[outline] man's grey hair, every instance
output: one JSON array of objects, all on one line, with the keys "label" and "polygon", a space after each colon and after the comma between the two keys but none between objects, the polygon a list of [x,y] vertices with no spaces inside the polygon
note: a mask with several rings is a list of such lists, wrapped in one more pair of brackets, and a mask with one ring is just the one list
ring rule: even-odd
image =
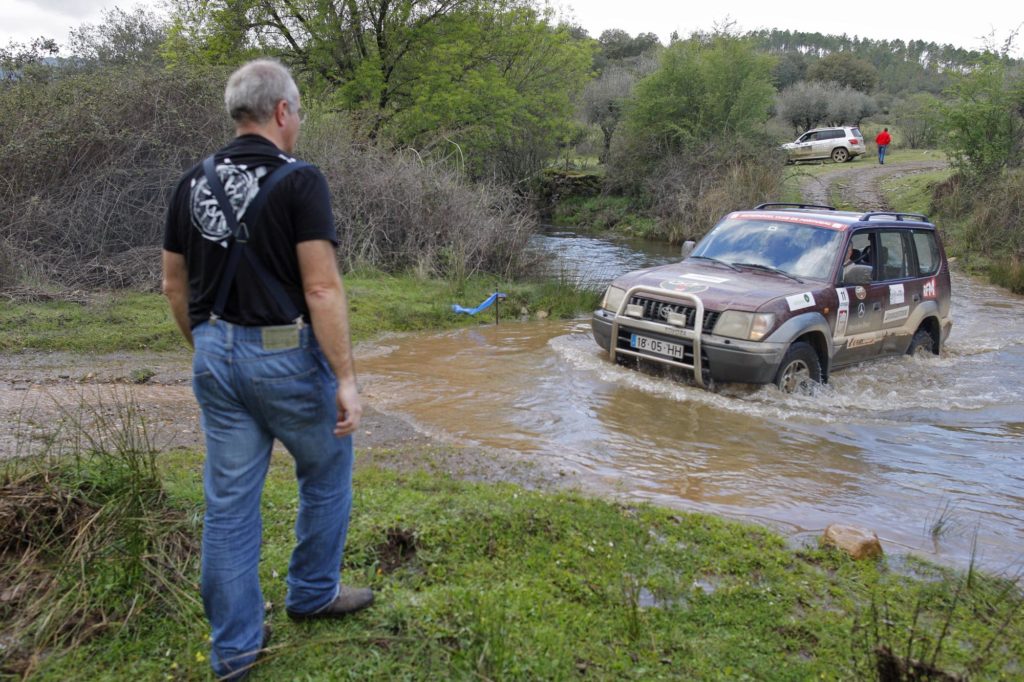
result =
[{"label": "man's grey hair", "polygon": [[227,112],[236,123],[251,122],[261,124],[267,122],[273,115],[277,102],[285,99],[294,112],[298,110],[299,94],[298,89],[288,69],[276,60],[264,58],[248,62],[233,73],[228,80],[224,95]]}]

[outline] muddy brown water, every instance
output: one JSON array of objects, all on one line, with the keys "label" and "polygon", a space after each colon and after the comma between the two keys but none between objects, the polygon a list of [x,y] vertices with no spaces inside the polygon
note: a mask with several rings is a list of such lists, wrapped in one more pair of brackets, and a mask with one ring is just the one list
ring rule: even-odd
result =
[{"label": "muddy brown water", "polygon": [[1015,572],[1024,555],[1024,298],[954,275],[954,330],[940,358],[892,358],[836,372],[830,385],[812,396],[786,396],[771,387],[725,386],[715,393],[612,365],[591,339],[588,320],[491,325],[451,332],[393,337],[359,362],[363,380],[379,407],[405,415],[431,434],[463,443],[525,453],[576,478],[585,488],[636,500],[766,522],[807,543],[831,522],[851,523],[875,530],[891,552],[914,551],[953,565],[967,565],[977,537],[977,557],[988,570]]}]

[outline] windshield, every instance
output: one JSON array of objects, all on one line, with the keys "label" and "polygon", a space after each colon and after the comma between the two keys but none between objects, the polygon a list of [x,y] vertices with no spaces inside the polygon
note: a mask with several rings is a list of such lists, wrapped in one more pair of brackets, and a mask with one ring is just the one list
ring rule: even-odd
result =
[{"label": "windshield", "polygon": [[705,237],[691,255],[716,259],[732,264],[751,264],[777,269],[794,276],[823,280],[828,278],[835,263],[843,240],[843,233],[835,228],[763,218],[736,217],[724,220]]}]

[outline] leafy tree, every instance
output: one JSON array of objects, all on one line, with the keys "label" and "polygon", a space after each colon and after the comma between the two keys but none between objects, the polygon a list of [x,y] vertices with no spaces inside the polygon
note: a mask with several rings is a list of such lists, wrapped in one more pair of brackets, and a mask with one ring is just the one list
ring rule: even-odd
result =
[{"label": "leafy tree", "polygon": [[632,135],[647,138],[657,150],[676,151],[690,144],[714,138],[754,136],[769,114],[774,93],[770,77],[775,58],[756,51],[750,42],[724,35],[678,41],[664,50],[659,68],[636,85],[634,102],[627,119]]},{"label": "leafy tree", "polygon": [[815,82],[801,81],[790,86],[781,92],[776,99],[776,112],[779,117],[793,126],[795,134],[814,127],[828,116],[829,100],[829,90],[826,85]]},{"label": "leafy tree", "polygon": [[807,69],[807,57],[801,53],[788,51],[777,54],[777,62],[773,72],[773,81],[777,88],[782,90],[804,79]]},{"label": "leafy tree", "polygon": [[826,88],[830,93],[828,101],[827,117],[825,121],[827,125],[838,126],[848,124],[859,125],[864,118],[873,114],[878,110],[875,100],[870,96],[862,92],[849,87],[839,86],[835,84],[827,84]]},{"label": "leafy tree", "polygon": [[626,31],[619,29],[608,29],[603,32],[598,39],[602,56],[609,61],[621,60],[639,56],[644,53],[661,46],[658,36],[653,33],[640,33],[634,38]]},{"label": "leafy tree", "polygon": [[610,152],[613,135],[620,123],[629,104],[635,84],[643,77],[657,69],[657,60],[641,58],[627,63],[613,64],[603,71],[601,75],[587,83],[581,98],[581,113],[584,120],[599,127],[602,133],[603,143],[603,150],[600,156],[602,162],[606,161]]},{"label": "leafy tree", "polygon": [[795,133],[822,125],[830,125],[859,124],[862,119],[872,114],[878,109],[873,98],[859,91],[833,83],[824,83],[809,81],[803,81],[790,86],[776,97],[776,113],[783,120],[793,125]]},{"label": "leafy tree", "polygon": [[40,67],[46,59],[55,57],[59,53],[60,49],[56,41],[50,38],[39,37],[27,43],[9,42],[6,48],[0,48],[0,80],[14,80],[25,75],[26,69],[31,76],[33,67]]},{"label": "leafy tree", "polygon": [[929,93],[920,92],[913,94],[896,104],[892,109],[894,121],[899,127],[902,140],[909,148],[929,148],[934,147],[938,144],[941,127],[941,108],[939,99]]},{"label": "leafy tree", "polygon": [[[455,150],[473,172],[519,178],[524,166],[535,165],[553,150],[571,122],[572,98],[582,89],[592,58],[592,40],[573,38],[571,27],[552,25],[550,13],[538,10],[533,0],[210,0],[200,3],[177,0],[178,10],[166,51],[176,59],[226,63],[241,61],[256,52],[280,54],[312,87],[307,90],[335,106],[355,112],[367,137],[422,148]],[[485,159],[526,159],[523,164],[502,164],[502,169],[486,168]]]},{"label": "leafy tree", "polygon": [[69,41],[71,54],[90,62],[103,65],[137,63],[156,63],[160,61],[161,48],[167,37],[167,23],[155,14],[139,6],[129,13],[116,7],[103,13],[103,22],[97,25],[84,24],[71,31]]},{"label": "leafy tree", "polygon": [[945,132],[944,146],[955,167],[965,174],[976,178],[994,176],[1006,167],[1019,167],[1024,159],[1024,77],[1019,70],[1008,68],[1004,61],[992,60],[980,68],[957,79],[947,94],[948,102],[942,109],[942,125]]},{"label": "leafy tree", "polygon": [[848,52],[832,52],[808,67],[807,74],[807,79],[822,82],[834,82],[865,93],[869,92],[878,84],[878,71],[872,64]]}]

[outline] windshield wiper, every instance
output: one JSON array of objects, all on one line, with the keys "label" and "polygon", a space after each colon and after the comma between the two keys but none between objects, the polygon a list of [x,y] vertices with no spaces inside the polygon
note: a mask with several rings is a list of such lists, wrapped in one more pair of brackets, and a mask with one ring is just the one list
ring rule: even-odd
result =
[{"label": "windshield wiper", "polygon": [[775,267],[757,263],[732,263],[733,266],[744,267],[761,270],[783,275],[800,283],[804,283],[803,280],[796,276]]},{"label": "windshield wiper", "polygon": [[725,261],[716,258],[700,255],[691,255],[687,258],[707,260],[730,268],[731,269],[736,271],[740,271],[738,267],[734,264],[729,263]]}]

